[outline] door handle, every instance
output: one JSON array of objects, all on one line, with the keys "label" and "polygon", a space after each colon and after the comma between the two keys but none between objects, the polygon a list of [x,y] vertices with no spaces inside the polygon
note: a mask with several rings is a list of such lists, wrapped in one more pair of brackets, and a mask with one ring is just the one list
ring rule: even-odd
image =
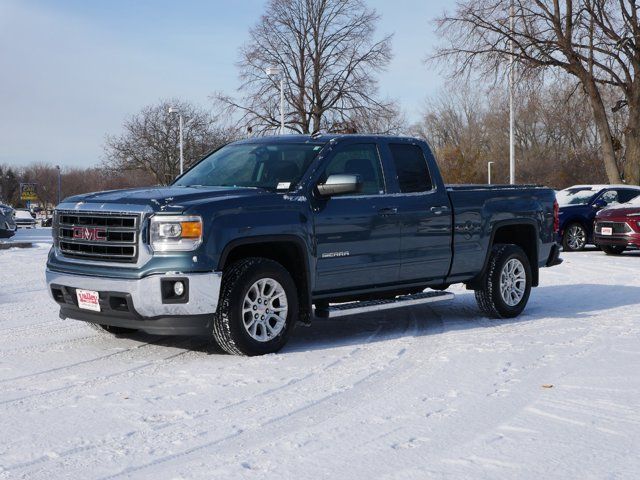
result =
[{"label": "door handle", "polygon": [[434,206],[430,208],[430,211],[436,215],[440,215],[446,211],[448,210],[448,206]]},{"label": "door handle", "polygon": [[386,216],[397,215],[398,213],[398,208],[396,207],[389,207],[385,208],[382,208],[378,210],[378,214],[382,216]]}]

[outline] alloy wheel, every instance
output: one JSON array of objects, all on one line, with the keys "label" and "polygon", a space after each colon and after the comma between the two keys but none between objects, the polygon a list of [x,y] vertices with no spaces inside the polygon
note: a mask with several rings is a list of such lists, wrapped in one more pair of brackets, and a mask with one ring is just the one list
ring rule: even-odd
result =
[{"label": "alloy wheel", "polygon": [[526,286],[526,272],[524,266],[520,260],[513,258],[505,263],[501,272],[500,279],[500,291],[502,299],[508,306],[512,307],[517,305],[521,301],[525,294]]},{"label": "alloy wheel", "polygon": [[288,312],[287,297],[283,286],[277,281],[271,278],[264,278],[255,282],[248,290],[243,300],[242,315],[244,328],[253,339],[260,342],[268,342],[281,333],[285,327]]},{"label": "alloy wheel", "polygon": [[579,225],[572,225],[567,232],[567,245],[573,250],[580,250],[585,246],[586,242],[586,234],[583,228]]}]

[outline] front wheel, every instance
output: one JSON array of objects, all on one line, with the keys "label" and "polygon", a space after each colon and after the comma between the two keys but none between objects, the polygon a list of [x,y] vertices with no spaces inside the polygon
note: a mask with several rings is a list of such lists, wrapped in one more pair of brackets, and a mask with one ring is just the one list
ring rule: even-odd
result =
[{"label": "front wheel", "polygon": [[264,258],[246,258],[235,263],[224,272],[218,307],[213,324],[213,335],[215,340],[222,349],[231,354],[252,356],[277,352],[284,346],[298,317],[298,300],[296,286],[290,274],[280,263]]},{"label": "front wheel", "polygon": [[566,229],[563,236],[563,243],[562,241],[564,251],[579,251],[583,250],[586,245],[587,241],[587,234],[585,228],[581,224],[577,223],[571,223]]},{"label": "front wheel", "polygon": [[605,246],[604,245],[600,247],[604,252],[605,254],[610,255],[620,255],[626,250],[626,246],[617,246],[613,245]]},{"label": "front wheel", "polygon": [[524,309],[528,301],[532,284],[532,274],[528,257],[520,247],[510,244],[498,244],[493,247],[491,252],[487,271],[482,281],[482,288],[475,291],[476,302],[483,313],[492,318],[512,318],[518,316]]}]

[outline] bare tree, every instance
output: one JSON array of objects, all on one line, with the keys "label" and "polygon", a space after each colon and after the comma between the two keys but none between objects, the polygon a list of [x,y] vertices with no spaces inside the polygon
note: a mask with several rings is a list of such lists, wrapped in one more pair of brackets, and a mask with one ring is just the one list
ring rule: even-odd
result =
[{"label": "bare tree", "polygon": [[19,195],[19,180],[16,172],[12,167],[5,165],[0,165],[0,202],[6,202],[10,204],[14,204],[17,202]]},{"label": "bare tree", "polygon": [[[602,183],[606,177],[601,158],[598,137],[592,114],[585,94],[559,82],[540,84],[519,84],[516,97],[516,155],[521,181],[529,183],[539,183],[561,188],[578,183]],[[486,90],[478,88],[476,82],[469,85],[458,85],[436,96],[425,104],[422,121],[414,126],[414,134],[428,140],[434,149],[446,181],[454,183],[484,183],[487,179],[487,162],[494,161],[493,182],[504,182],[508,180],[509,160],[508,139],[509,105],[503,88]]]},{"label": "bare tree", "polygon": [[[373,39],[379,16],[375,11],[367,8],[362,0],[270,0],[265,13],[250,33],[250,42],[242,49],[240,62],[242,99],[238,101],[219,93],[216,97],[232,110],[241,112],[241,122],[257,134],[276,131],[280,124],[279,109],[279,85],[282,78],[285,88],[286,128],[306,134],[324,129],[329,130],[353,123],[359,118],[377,114],[388,115],[393,106],[378,98],[376,74],[387,66],[391,57],[391,36]],[[266,70],[274,67],[280,72],[280,76],[268,76]]]},{"label": "bare tree", "polygon": [[[599,137],[605,169],[610,182],[619,182],[623,176],[628,183],[640,184],[640,80],[637,76],[640,69],[640,25],[638,17],[639,6],[636,0],[513,0],[514,28],[510,27],[510,0],[464,0],[459,2],[455,13],[442,16],[438,21],[439,29],[446,42],[431,59],[454,60],[456,73],[476,71],[493,74],[504,71],[513,45],[514,56],[524,74],[536,70],[557,70],[569,75],[579,82],[589,102]],[[619,97],[612,110],[628,107],[627,122],[624,132],[624,149],[614,134],[611,123],[611,108],[604,98],[603,89],[614,87]]]},{"label": "bare tree", "polygon": [[235,136],[235,130],[222,125],[219,118],[187,102],[176,100],[166,100],[154,105],[145,107],[137,114],[129,118],[124,124],[124,133],[118,136],[108,136],[105,145],[105,166],[116,171],[134,171],[139,170],[150,173],[158,184],[169,184],[179,173],[179,133],[177,116],[169,113],[169,107],[174,107],[182,113],[185,123],[183,133],[185,168],[209,151],[231,141]]},{"label": "bare tree", "polygon": [[39,201],[43,207],[48,208],[57,204],[58,190],[58,171],[53,165],[49,165],[44,163],[38,162],[23,168],[20,174],[20,182],[27,183],[35,183],[37,196]]}]

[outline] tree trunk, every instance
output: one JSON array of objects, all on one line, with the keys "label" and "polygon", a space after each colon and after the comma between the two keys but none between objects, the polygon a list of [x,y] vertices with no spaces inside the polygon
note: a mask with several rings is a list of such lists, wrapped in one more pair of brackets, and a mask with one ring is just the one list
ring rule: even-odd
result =
[{"label": "tree trunk", "polygon": [[636,95],[636,99],[629,102],[629,117],[625,137],[625,155],[624,178],[626,183],[636,185],[640,185],[640,99]]},{"label": "tree trunk", "polygon": [[581,80],[589,99],[593,111],[595,124],[599,135],[604,164],[608,180],[612,184],[617,184],[621,183],[621,176],[617,164],[611,131],[604,104],[598,88],[592,78],[584,75]]}]

